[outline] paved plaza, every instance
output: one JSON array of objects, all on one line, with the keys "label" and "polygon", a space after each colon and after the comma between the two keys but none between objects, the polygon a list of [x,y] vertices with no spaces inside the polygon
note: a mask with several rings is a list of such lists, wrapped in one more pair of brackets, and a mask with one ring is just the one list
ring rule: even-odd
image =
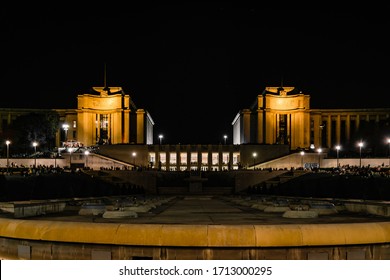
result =
[{"label": "paved plaza", "polygon": [[[147,211],[137,212],[137,217],[104,218],[103,215],[79,215],[79,210],[85,202],[72,203],[62,212],[23,218],[31,220],[44,220],[82,222],[107,223],[142,224],[160,224],[217,225],[254,225],[299,224],[316,224],[339,223],[358,223],[388,221],[388,217],[364,213],[351,212],[344,208],[331,214],[321,214],[314,218],[287,218],[283,217],[283,210],[278,211],[281,201],[285,204],[296,205],[314,202],[307,199],[290,198],[262,197],[255,198],[236,196],[212,196],[192,195],[190,196],[165,196],[147,197],[143,202],[139,197],[138,205],[151,203],[154,205]],[[267,204],[276,210],[269,212],[252,207],[259,203],[264,203],[265,199]],[[11,217],[10,213],[2,213],[1,217]],[[93,199],[93,201],[109,201],[108,198],[102,199]],[[342,204],[342,201],[337,201],[337,204]],[[159,205],[158,200],[164,201]],[[316,205],[322,201],[315,201]],[[118,199],[112,198],[113,202]]]}]

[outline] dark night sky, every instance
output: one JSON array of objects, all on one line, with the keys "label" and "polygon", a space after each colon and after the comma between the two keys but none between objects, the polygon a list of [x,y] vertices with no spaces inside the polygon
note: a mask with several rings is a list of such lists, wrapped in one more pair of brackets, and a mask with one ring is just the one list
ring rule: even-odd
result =
[{"label": "dark night sky", "polygon": [[164,133],[164,143],[218,143],[223,141],[223,134],[228,134],[231,142],[231,122],[240,109],[247,108],[253,103],[257,95],[267,86],[295,86],[304,93],[311,94],[311,108],[367,108],[390,107],[387,82],[389,78],[389,9],[385,6],[372,8],[328,10],[322,9],[264,8],[257,6],[231,4],[223,2],[191,2],[183,4],[135,5],[131,1],[125,5],[96,6],[86,8],[37,6],[0,10],[2,56],[1,79],[2,91],[0,107],[29,108],[76,108],[77,95],[87,93],[94,86],[104,86],[104,64],[107,68],[107,86],[120,86],[132,97],[136,105],[149,111],[155,122],[155,134]]}]

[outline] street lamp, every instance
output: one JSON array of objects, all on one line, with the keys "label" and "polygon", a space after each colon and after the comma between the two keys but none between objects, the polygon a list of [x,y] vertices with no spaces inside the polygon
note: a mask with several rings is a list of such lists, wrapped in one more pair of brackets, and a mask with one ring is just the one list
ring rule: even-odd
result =
[{"label": "street lamp", "polygon": [[85,166],[87,169],[88,165],[88,156],[90,152],[87,150],[84,152],[85,156]]},{"label": "street lamp", "polygon": [[159,137],[159,142],[161,146],[162,143],[163,135],[161,134],[157,137]]},{"label": "street lamp", "polygon": [[5,142],[7,146],[7,174],[9,171],[9,146],[11,143],[11,141],[7,140],[5,141],[7,142]]},{"label": "street lamp", "polygon": [[303,170],[304,168],[304,159],[303,161],[305,153],[306,152],[302,151],[300,152],[301,156],[301,164]]},{"label": "street lamp", "polygon": [[68,148],[69,156],[69,166],[71,170],[72,164],[72,148],[70,148],[72,147]]},{"label": "street lamp", "polygon": [[65,141],[67,141],[67,134],[69,127],[69,125],[65,123],[65,124],[62,125],[63,130],[64,128],[65,134]]},{"label": "street lamp", "polygon": [[359,149],[359,165],[360,169],[362,165],[361,163],[362,157],[361,153],[363,145],[363,142],[362,141],[358,143]]},{"label": "street lamp", "polygon": [[342,146],[338,145],[334,148],[336,148],[337,158],[337,169],[339,166],[339,150],[342,148],[340,147]]},{"label": "street lamp", "polygon": [[319,127],[320,131],[319,129],[319,146],[322,146],[322,140],[323,130],[325,126],[324,122],[323,125],[322,123]]},{"label": "street lamp", "polygon": [[229,136],[225,135],[223,136],[224,138],[224,143],[226,146],[227,137]]},{"label": "street lamp", "polygon": [[57,151],[55,154],[54,152],[54,168],[57,168],[56,157],[57,159],[58,153]]},{"label": "street lamp", "polygon": [[36,167],[36,159],[37,153],[36,155],[37,151],[37,146],[38,144],[35,140],[32,144],[34,148],[34,167]]},{"label": "street lamp", "polygon": [[253,154],[253,169],[255,169],[255,160],[257,156],[257,154],[255,151]]},{"label": "street lamp", "polygon": [[132,153],[133,159],[133,164],[135,167],[135,162],[136,152],[134,152]]},{"label": "street lamp", "polygon": [[318,155],[318,168],[320,168],[321,164],[320,166],[321,162],[321,157],[322,149],[320,148],[317,149]]},{"label": "street lamp", "polygon": [[390,168],[390,138],[387,138],[387,143],[389,144],[388,147],[389,148],[388,151],[389,165]]}]

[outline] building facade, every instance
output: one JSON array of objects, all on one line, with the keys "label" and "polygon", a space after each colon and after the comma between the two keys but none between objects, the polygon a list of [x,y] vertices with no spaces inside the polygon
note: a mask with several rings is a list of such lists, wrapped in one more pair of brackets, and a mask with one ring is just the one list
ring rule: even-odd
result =
[{"label": "building facade", "polygon": [[287,145],[253,145],[249,144],[237,145],[209,144],[205,145],[201,144],[178,144],[174,145],[168,144],[162,145],[102,145],[99,149],[99,154],[138,166],[168,171],[214,171],[235,170],[245,168],[289,154],[289,149]]},{"label": "building facade", "polygon": [[[0,133],[4,132],[11,123],[20,116],[33,112],[48,113],[56,112],[60,118],[55,140],[56,147],[63,147],[64,143],[76,143],[81,146],[128,144],[129,146],[146,147],[136,152],[139,165],[158,167],[164,170],[219,170],[244,168],[273,158],[269,151],[278,156],[282,156],[289,152],[303,149],[316,151],[320,147],[326,153],[334,151],[336,145],[342,145],[345,152],[347,146],[356,150],[356,141],[364,141],[371,146],[372,153],[375,146],[381,147],[380,156],[390,154],[390,142],[383,143],[390,137],[390,108],[360,109],[311,109],[310,104],[310,95],[304,94],[293,87],[267,87],[257,96],[253,105],[248,108],[240,110],[232,122],[233,145],[153,145],[153,136],[154,122],[151,116],[146,110],[137,108],[132,99],[121,87],[93,87],[91,92],[77,95],[77,109],[14,109],[6,108],[0,109]],[[127,159],[130,163],[134,158],[129,154]]]},{"label": "building facade", "polygon": [[280,144],[289,145],[291,150],[322,148],[323,149],[334,149],[335,145],[340,145],[353,147],[357,141],[365,141],[372,144],[390,136],[390,108],[364,109],[310,109],[310,96],[302,93],[293,87],[266,87],[250,108],[241,110],[232,121],[233,131],[233,143],[238,145],[243,144]]},{"label": "building facade", "polygon": [[4,132],[18,117],[32,113],[47,114],[57,113],[59,118],[59,124],[55,138],[55,146],[60,147],[67,143],[77,143],[77,145],[88,146],[108,144],[143,144],[148,145],[153,144],[153,132],[154,122],[149,112],[144,109],[137,108],[129,95],[125,93],[121,87],[93,87],[91,93],[77,95],[77,109],[24,109],[4,108],[0,109],[0,133]]},{"label": "building facade", "polygon": [[86,94],[78,95],[78,107],[76,111],[77,115],[77,140],[85,145],[90,146],[96,144],[153,144],[153,127],[154,123],[149,113],[143,109],[138,109],[130,97],[119,87],[94,87],[93,90],[100,94]]}]

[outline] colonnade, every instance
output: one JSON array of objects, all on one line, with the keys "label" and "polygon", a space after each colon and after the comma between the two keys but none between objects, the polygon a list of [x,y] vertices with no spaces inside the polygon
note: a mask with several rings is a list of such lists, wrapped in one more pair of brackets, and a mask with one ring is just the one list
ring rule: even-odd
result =
[{"label": "colonnade", "polygon": [[390,119],[390,109],[359,109],[361,110],[353,109],[350,110],[342,109],[333,110],[325,109],[319,110],[311,110],[311,126],[312,138],[311,140],[315,147],[324,147],[331,148],[342,143],[350,143],[355,135],[362,129],[363,125],[370,130],[383,129],[385,125]]}]

